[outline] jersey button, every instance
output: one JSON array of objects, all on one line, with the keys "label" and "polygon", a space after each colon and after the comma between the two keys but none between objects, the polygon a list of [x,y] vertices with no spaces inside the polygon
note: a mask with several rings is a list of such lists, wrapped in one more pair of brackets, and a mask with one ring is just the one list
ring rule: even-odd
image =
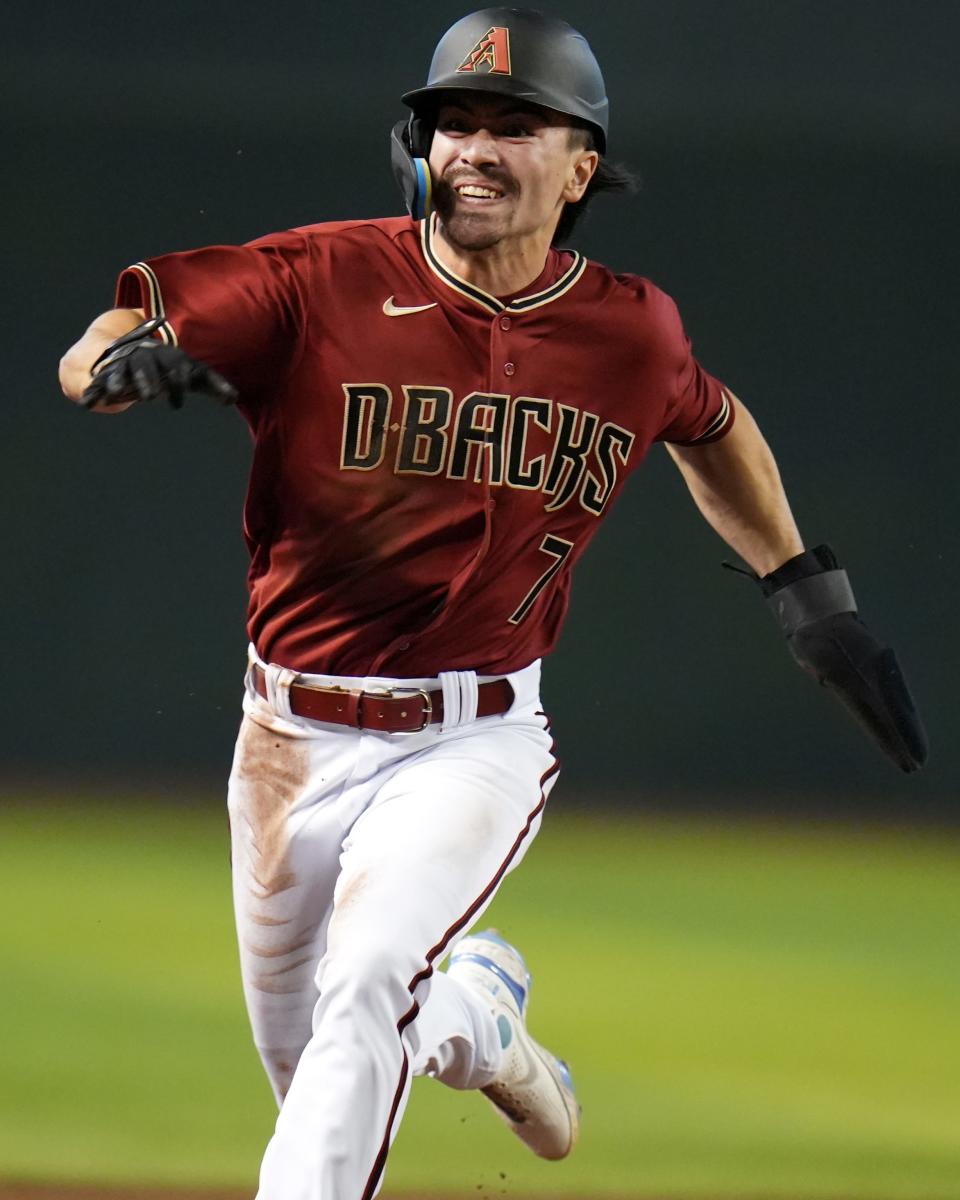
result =
[{"label": "jersey button", "polygon": [[507,331],[511,328],[512,322],[510,316],[501,316],[499,322],[500,327],[503,331]]},{"label": "jersey button", "polygon": [[504,363],[504,373],[508,376],[514,376],[516,369],[515,364],[511,362]]}]

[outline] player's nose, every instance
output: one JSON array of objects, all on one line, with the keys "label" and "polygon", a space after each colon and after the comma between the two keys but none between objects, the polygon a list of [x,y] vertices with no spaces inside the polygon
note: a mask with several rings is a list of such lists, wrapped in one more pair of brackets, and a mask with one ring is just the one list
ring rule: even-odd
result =
[{"label": "player's nose", "polygon": [[480,128],[475,130],[461,140],[460,147],[460,160],[473,166],[498,162],[500,157],[497,141],[492,132],[484,128]]}]

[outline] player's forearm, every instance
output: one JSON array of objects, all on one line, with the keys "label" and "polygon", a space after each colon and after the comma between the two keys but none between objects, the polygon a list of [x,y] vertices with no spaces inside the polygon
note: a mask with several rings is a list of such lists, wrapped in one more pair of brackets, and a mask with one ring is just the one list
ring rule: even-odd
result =
[{"label": "player's forearm", "polygon": [[737,400],[737,419],[729,433],[717,442],[698,447],[667,446],[681,472],[699,511],[721,538],[760,575],[766,575],[803,550],[803,543],[791,512],[773,456],[749,411]]},{"label": "player's forearm", "polygon": [[[59,380],[64,394],[75,403],[79,402],[83,393],[91,381],[91,368],[106,348],[115,340],[134,328],[144,320],[144,312],[140,309],[113,309],[98,316],[90,325],[83,335],[61,358],[59,368]],[[96,411],[117,412],[129,407],[128,402],[121,405],[97,406]]]}]

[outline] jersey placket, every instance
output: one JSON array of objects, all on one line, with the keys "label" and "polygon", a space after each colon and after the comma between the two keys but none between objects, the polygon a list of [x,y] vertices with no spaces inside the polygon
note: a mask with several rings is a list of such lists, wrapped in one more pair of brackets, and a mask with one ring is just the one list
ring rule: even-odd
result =
[{"label": "jersey placket", "polygon": [[[452,579],[444,600],[434,611],[432,618],[423,627],[398,635],[376,658],[368,670],[371,675],[382,674],[390,659],[409,650],[414,642],[434,634],[455,611],[457,599],[468,587],[484,563],[491,545],[496,501],[492,494],[492,478],[495,449],[490,443],[479,443],[474,446],[474,456],[468,460],[464,486],[477,486],[480,490],[484,526],[478,547],[471,558]],[[492,398],[503,398],[509,406],[509,393],[501,384],[515,373],[516,363],[504,361],[505,347],[497,341],[499,333],[510,329],[512,320],[501,312],[492,318],[489,328],[489,349],[488,374],[485,382],[486,392]],[[495,415],[492,409],[488,409],[491,419],[495,426]],[[498,301],[492,300],[499,308],[503,308]],[[474,479],[479,470],[480,479]]]},{"label": "jersey placket", "polygon": [[[493,539],[493,522],[497,504],[492,488],[501,485],[506,451],[506,434],[504,434],[499,449],[500,459],[499,472],[501,479],[494,483],[494,459],[499,450],[493,442],[476,446],[477,466],[473,466],[474,475],[479,468],[484,528],[479,548],[469,563],[453,580],[442,607],[431,622],[416,634],[403,638],[394,648],[401,651],[409,648],[411,639],[434,633],[453,612],[456,599],[466,590],[485,562]],[[516,347],[517,337],[508,338],[518,317],[503,306],[492,319],[489,328],[489,361],[486,393],[492,401],[503,400],[508,409],[512,396],[511,383],[518,371]],[[492,407],[487,410],[495,428],[495,413]]]},{"label": "jersey placket", "polygon": [[[584,257],[576,253],[570,266],[558,280],[542,291],[504,302],[459,278],[443,266],[433,250],[431,220],[421,225],[421,244],[426,264],[434,275],[459,298],[461,308],[486,310],[489,316],[488,335],[488,364],[485,393],[490,399],[489,420],[496,429],[496,414],[492,405],[500,400],[508,411],[520,369],[520,341],[518,325],[526,311],[551,302],[575,285],[587,267]],[[499,448],[498,480],[494,480],[494,460],[498,453],[494,439],[476,444],[467,465],[467,484],[479,474],[477,484],[481,490],[484,527],[479,546],[470,560],[453,578],[444,600],[425,627],[398,636],[376,659],[369,670],[371,674],[382,673],[384,666],[394,655],[406,653],[413,643],[433,634],[455,613],[456,601],[469,586],[485,563],[493,540],[493,518],[497,506],[492,489],[502,483],[508,439],[505,430]],[[565,543],[564,558],[571,543]]]},{"label": "jersey placket", "polygon": [[[435,633],[455,610],[456,600],[469,585],[485,561],[492,541],[493,518],[496,502],[492,495],[493,446],[480,443],[475,448],[476,460],[468,461],[466,486],[479,465],[480,480],[477,485],[481,490],[484,525],[479,547],[468,563],[454,576],[444,599],[435,611],[432,619],[422,629],[400,635],[377,657],[370,669],[371,676],[382,672],[384,665],[395,654],[408,651],[413,642]],[[492,365],[502,354],[502,348],[497,346],[495,336],[499,318],[494,320],[491,332],[491,365],[487,383],[488,394],[494,395],[493,381],[496,368]],[[501,364],[501,377],[505,372],[505,364]],[[494,410],[488,408],[492,418]],[[495,395],[504,396],[502,392]]]}]

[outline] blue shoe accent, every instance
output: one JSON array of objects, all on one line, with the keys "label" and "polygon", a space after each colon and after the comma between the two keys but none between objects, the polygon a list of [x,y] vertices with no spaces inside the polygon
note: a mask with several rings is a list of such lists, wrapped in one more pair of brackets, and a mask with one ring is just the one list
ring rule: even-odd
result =
[{"label": "blue shoe accent", "polygon": [[501,1044],[501,1048],[505,1050],[512,1040],[513,1034],[511,1023],[505,1015],[502,1014],[497,1017],[497,1025]]},{"label": "blue shoe accent", "polygon": [[476,953],[455,954],[450,958],[451,966],[455,963],[472,962],[482,966],[494,974],[508,989],[516,1001],[521,1015],[524,1011],[526,1002],[527,992],[525,988],[510,976],[497,964],[487,957]]},{"label": "blue shoe accent", "polygon": [[571,1073],[567,1063],[561,1059],[555,1059],[561,1078],[564,1084],[571,1093],[575,1092]]},{"label": "blue shoe accent", "polygon": [[[524,959],[516,947],[504,939],[496,929],[489,929],[470,935],[466,940],[480,940],[489,941],[508,951],[518,959],[524,971],[524,986],[529,994],[532,983],[531,973],[526,968]],[[456,950],[452,957],[456,958]]]}]

